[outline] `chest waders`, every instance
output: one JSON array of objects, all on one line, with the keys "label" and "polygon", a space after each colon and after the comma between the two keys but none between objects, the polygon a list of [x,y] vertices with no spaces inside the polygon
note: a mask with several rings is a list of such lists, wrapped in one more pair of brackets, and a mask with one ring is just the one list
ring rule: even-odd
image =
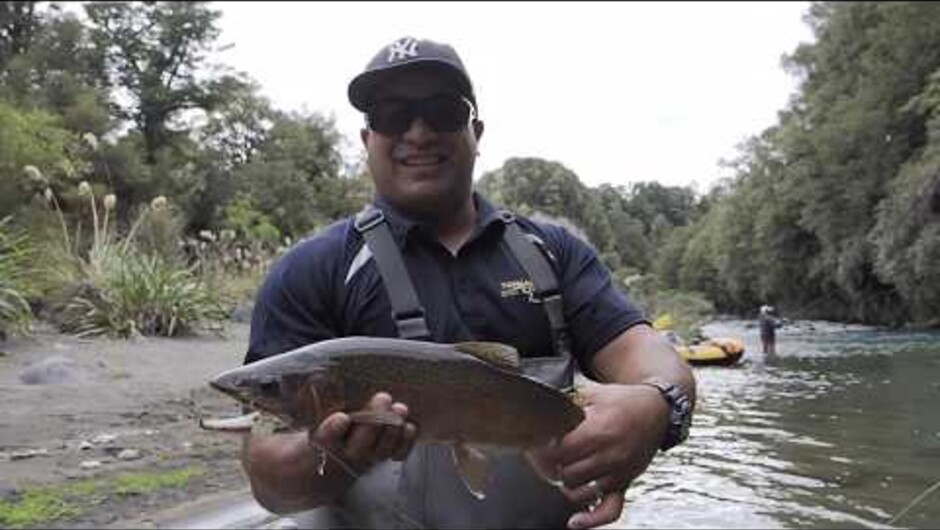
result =
[{"label": "chest waders", "polygon": [[[536,476],[520,454],[508,454],[491,457],[486,497],[480,501],[470,493],[457,473],[450,446],[422,444],[415,446],[404,462],[387,461],[374,467],[358,478],[339,504],[317,509],[295,518],[300,525],[313,527],[412,528],[419,524],[430,528],[487,528],[564,527],[567,520],[579,507],[568,502],[559,491]],[[503,211],[499,214],[505,225],[504,242],[533,283],[535,298],[544,306],[551,329],[553,352],[550,356],[521,358],[522,372],[559,388],[571,385],[576,369],[563,312],[563,301],[556,276],[537,239],[524,233],[511,212]],[[401,339],[432,340],[423,309],[396,243],[381,211],[370,205],[356,216],[355,228],[363,237],[373,255],[391,304],[393,316]]]}]

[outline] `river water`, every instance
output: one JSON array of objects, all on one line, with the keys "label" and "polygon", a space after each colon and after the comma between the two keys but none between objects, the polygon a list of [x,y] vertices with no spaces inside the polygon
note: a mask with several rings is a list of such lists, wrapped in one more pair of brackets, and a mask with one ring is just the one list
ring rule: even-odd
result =
[{"label": "river water", "polygon": [[839,528],[940,527],[940,492],[935,489],[895,521],[891,520],[940,480],[940,332],[895,332],[817,322],[796,322],[778,330],[776,358],[767,358],[761,353],[757,330],[751,322],[727,321],[708,325],[704,332],[709,337],[730,336],[745,340],[746,352],[740,365],[733,367],[695,367],[700,397],[688,442],[657,458],[647,472],[628,490],[626,510],[615,528]]},{"label": "river water", "polygon": [[[760,351],[758,333],[752,322],[726,321],[705,326],[707,337],[736,337],[745,341],[746,353],[741,363],[733,367],[695,367],[700,399],[688,442],[658,457],[628,491],[624,515],[608,528],[940,528],[940,486],[914,505],[910,504],[940,481],[940,332],[894,332],[818,322],[796,322],[778,330],[777,357],[767,360]],[[215,509],[208,515],[175,521],[174,528],[294,528],[291,519],[264,517],[265,512],[247,496],[225,509]]]}]

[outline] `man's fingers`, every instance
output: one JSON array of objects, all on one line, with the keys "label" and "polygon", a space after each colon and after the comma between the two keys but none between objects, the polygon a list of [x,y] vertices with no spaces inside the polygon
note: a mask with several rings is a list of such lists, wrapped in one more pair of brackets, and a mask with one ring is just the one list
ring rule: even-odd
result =
[{"label": "man's fingers", "polygon": [[315,430],[310,433],[311,439],[321,444],[328,446],[336,446],[341,444],[341,442],[346,435],[352,423],[348,415],[342,412],[337,412],[325,418]]},{"label": "man's fingers", "polygon": [[583,505],[590,505],[597,502],[598,495],[598,491],[602,492],[606,498],[606,492],[616,491],[618,488],[610,476],[607,476],[589,481],[583,484],[573,488],[564,487],[560,488],[561,492],[573,503]]},{"label": "man's fingers", "polygon": [[605,494],[603,501],[597,506],[591,510],[585,510],[574,514],[568,521],[568,528],[573,529],[580,529],[591,528],[614,522],[619,518],[623,510],[624,498],[624,493],[618,490]]},{"label": "man's fingers", "polygon": [[398,461],[403,461],[409,454],[416,440],[418,430],[416,425],[410,422],[406,422],[402,429],[402,435],[399,439],[398,445],[391,454],[391,459]]},{"label": "man's fingers", "polygon": [[595,454],[561,467],[561,479],[567,488],[575,489],[585,484],[590,480],[600,476],[605,470],[609,470],[611,466],[602,460],[601,456]]},{"label": "man's fingers", "polygon": [[[361,467],[371,464],[376,447],[385,427],[377,425],[356,424],[349,431],[345,445],[345,452],[354,463]],[[375,395],[366,406],[364,410],[375,412],[386,412],[391,411],[392,399],[388,393],[380,392]]]}]

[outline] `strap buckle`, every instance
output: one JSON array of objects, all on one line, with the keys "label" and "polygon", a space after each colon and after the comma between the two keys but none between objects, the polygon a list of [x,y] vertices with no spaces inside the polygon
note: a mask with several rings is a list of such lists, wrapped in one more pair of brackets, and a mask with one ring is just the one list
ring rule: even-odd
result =
[{"label": "strap buckle", "polygon": [[374,208],[370,208],[359,213],[356,217],[354,223],[354,227],[358,232],[363,233],[374,228],[386,220],[384,214],[381,209]]},{"label": "strap buckle", "polygon": [[401,338],[414,339],[425,338],[430,337],[430,333],[424,318],[425,312],[420,306],[419,308],[399,314],[393,311],[392,316]]}]

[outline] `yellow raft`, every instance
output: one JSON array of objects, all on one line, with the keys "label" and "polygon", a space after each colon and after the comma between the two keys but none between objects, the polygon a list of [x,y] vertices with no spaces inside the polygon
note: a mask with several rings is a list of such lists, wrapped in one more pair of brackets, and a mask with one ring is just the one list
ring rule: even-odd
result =
[{"label": "yellow raft", "polygon": [[677,345],[676,348],[682,358],[693,365],[709,365],[728,366],[736,364],[742,357],[744,352],[744,345],[740,340],[732,338],[714,338],[692,345]]}]

